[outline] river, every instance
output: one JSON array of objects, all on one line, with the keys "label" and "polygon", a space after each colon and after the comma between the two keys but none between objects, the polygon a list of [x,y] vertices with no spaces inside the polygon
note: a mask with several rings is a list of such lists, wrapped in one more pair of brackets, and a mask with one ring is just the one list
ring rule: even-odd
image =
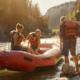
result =
[{"label": "river", "polygon": [[[64,60],[61,60],[56,66],[46,67],[38,68],[37,67],[33,73],[31,73],[23,71],[9,71],[5,69],[1,69],[0,72],[0,80],[58,80],[56,79],[55,78],[60,76],[62,65],[64,62]],[[59,38],[47,38],[45,39],[41,39],[41,43],[54,43],[59,45]],[[0,51],[4,50],[5,48],[5,50],[10,49],[10,43],[8,42],[4,43],[0,43]],[[76,49],[76,53],[80,53],[80,38],[78,38],[77,41]],[[73,61],[69,61],[71,62],[69,64],[73,66],[75,66]],[[69,59],[71,56],[69,52],[69,54]],[[77,79],[77,78],[73,80],[79,80],[79,78]],[[68,79],[71,80],[73,79]]]}]

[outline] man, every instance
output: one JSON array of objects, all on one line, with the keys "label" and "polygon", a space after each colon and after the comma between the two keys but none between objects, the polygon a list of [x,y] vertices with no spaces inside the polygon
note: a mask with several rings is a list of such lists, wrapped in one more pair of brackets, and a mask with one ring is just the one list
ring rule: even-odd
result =
[{"label": "man", "polygon": [[14,31],[14,30],[10,32],[12,36],[11,39],[11,49],[13,50],[17,50],[28,51],[29,49],[30,48],[24,47],[22,47],[21,42],[24,41],[25,41],[25,39],[22,33],[22,32],[24,28],[24,26],[18,23],[16,26],[16,31]]},{"label": "man", "polygon": [[39,54],[40,52],[40,40],[41,30],[37,29],[36,28],[35,32],[29,33],[28,37],[26,39],[29,37],[29,43],[32,50],[31,50],[33,54]]},{"label": "man", "polygon": [[[71,21],[66,19],[66,17],[62,16],[60,19],[60,20],[62,24],[60,26],[60,50],[63,56],[64,54],[65,58],[65,63],[69,64],[69,60],[68,57],[69,49],[74,60],[76,67],[76,71],[79,71],[78,62],[77,57],[75,52],[76,50],[76,39],[77,39],[79,35],[79,31],[78,28],[75,23]],[[63,46],[62,44],[63,42]],[[63,48],[63,49],[62,50],[62,48]]]},{"label": "man", "polygon": [[[78,12],[77,14],[76,12],[75,18],[76,16],[76,21],[79,21],[78,23],[80,24],[80,12]],[[80,25],[78,25],[77,24],[79,31],[79,38],[80,36]]]}]

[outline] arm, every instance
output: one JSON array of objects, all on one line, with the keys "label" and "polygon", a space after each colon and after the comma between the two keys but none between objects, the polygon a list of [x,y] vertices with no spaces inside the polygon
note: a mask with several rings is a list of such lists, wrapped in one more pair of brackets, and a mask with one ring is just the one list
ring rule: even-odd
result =
[{"label": "arm", "polygon": [[62,48],[63,38],[60,38],[60,53],[62,53]]},{"label": "arm", "polygon": [[27,34],[29,35],[25,38],[23,38],[24,43],[28,38],[29,38],[30,34]]},{"label": "arm", "polygon": [[27,40],[29,38],[30,34],[29,33],[25,40]]},{"label": "arm", "polygon": [[37,54],[40,48],[40,38],[37,39],[38,46],[36,50],[35,50]]},{"label": "arm", "polygon": [[77,39],[79,36],[79,25],[77,25],[76,28],[76,34],[75,38]]},{"label": "arm", "polygon": [[37,48],[39,51],[40,47],[40,43],[38,43],[38,48]]},{"label": "arm", "polygon": [[64,25],[61,25],[60,28],[60,53],[62,53],[62,46],[64,34]]}]

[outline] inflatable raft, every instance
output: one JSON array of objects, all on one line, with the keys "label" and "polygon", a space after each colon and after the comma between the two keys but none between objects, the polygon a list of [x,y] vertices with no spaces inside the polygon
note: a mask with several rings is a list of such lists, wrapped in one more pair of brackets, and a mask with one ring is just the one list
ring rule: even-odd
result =
[{"label": "inflatable raft", "polygon": [[12,50],[4,51],[0,52],[0,64],[2,68],[7,68],[9,70],[14,70],[19,69],[17,70],[22,70],[30,72],[33,72],[34,71],[36,67],[49,66],[56,65],[60,60],[62,57],[60,54],[60,47],[58,45],[54,44],[42,43],[44,44],[40,44],[40,55],[37,55],[22,51],[18,51]]}]

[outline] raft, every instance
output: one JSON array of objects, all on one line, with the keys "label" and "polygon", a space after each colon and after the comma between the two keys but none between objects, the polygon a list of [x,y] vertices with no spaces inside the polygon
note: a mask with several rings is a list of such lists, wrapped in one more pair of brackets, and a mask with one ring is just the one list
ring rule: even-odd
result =
[{"label": "raft", "polygon": [[60,47],[58,45],[54,44],[46,43],[42,43],[44,44],[40,44],[40,54],[38,55],[33,54],[23,51],[15,50],[11,50],[1,51],[0,54],[0,64],[2,68],[5,68],[9,70],[16,70],[16,69],[25,71],[32,72],[34,71],[36,67],[49,66],[55,65],[59,62],[62,57],[62,55],[60,55]]}]

